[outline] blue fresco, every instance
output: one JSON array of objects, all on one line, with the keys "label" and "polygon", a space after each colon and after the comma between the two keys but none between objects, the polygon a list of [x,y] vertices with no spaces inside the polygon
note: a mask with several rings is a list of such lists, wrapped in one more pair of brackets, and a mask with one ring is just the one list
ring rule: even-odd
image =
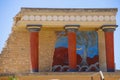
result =
[{"label": "blue fresco", "polygon": [[63,47],[68,48],[68,40],[67,36],[60,36],[62,37],[58,38],[56,43],[55,48]]},{"label": "blue fresco", "polygon": [[[86,53],[87,57],[93,58],[94,56],[98,55],[98,35],[96,31],[80,31],[76,33],[77,42],[76,40],[77,43],[76,48],[76,53],[81,55],[81,56]],[[56,42],[55,48],[63,47],[68,48],[68,39],[67,34],[64,33],[66,32],[60,32],[58,36],[58,38]]]},{"label": "blue fresco", "polygon": [[[79,31],[77,32],[76,33],[76,53],[77,59],[76,57],[77,66],[76,70],[82,72],[99,71],[99,62],[98,47],[98,35],[96,31]],[[60,71],[64,72],[69,71],[69,60],[68,55],[69,57],[68,48],[68,38],[66,32],[60,31],[61,32],[56,32],[57,39],[56,41],[54,54],[53,59],[52,67],[52,71],[57,72],[62,72]]]}]

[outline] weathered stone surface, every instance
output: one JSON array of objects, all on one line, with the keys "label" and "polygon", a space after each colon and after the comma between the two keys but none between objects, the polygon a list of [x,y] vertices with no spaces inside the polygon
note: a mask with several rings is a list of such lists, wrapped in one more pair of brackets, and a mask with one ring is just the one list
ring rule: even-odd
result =
[{"label": "weathered stone surface", "polygon": [[29,35],[28,37],[29,33],[26,31],[13,31],[10,35],[6,43],[7,44],[3,50],[0,58],[1,63],[0,64],[1,65],[0,68],[1,68],[0,72],[5,72],[3,73],[10,72],[22,72],[27,71],[28,73],[29,69],[29,63],[30,65],[29,58],[29,43],[28,39],[29,41]]},{"label": "weathered stone surface", "polygon": [[[37,73],[31,74],[27,73],[21,74],[15,74],[15,78],[19,80],[102,80],[100,75],[97,71],[96,73],[94,72],[79,73],[75,72],[70,72],[64,73],[66,72],[61,72],[57,73],[56,71],[56,73],[52,72],[40,72],[42,73]],[[103,79],[106,80],[119,80],[120,78],[120,73],[113,73],[115,74],[111,73],[103,73],[105,78]],[[5,75],[0,77],[0,80],[6,80],[11,79],[9,78],[14,76],[8,74],[9,76],[8,78],[7,74],[5,77]]]},{"label": "weathered stone surface", "polygon": [[[8,39],[6,44],[7,44],[0,55],[0,72],[5,72],[3,73],[10,72],[30,72],[30,48],[29,37],[29,33],[26,29],[26,31],[22,31],[22,30],[20,31],[14,31],[10,34],[9,39]],[[44,31],[40,30],[42,31],[39,34],[39,67],[40,71],[50,71],[52,66],[52,62],[54,50],[54,47],[56,36],[54,32],[55,31],[50,31],[48,30]]]}]

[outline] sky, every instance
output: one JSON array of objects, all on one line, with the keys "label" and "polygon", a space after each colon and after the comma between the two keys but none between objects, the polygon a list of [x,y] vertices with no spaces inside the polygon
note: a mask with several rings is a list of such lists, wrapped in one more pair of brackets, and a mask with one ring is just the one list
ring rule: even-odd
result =
[{"label": "sky", "polygon": [[13,21],[13,17],[20,11],[21,7],[25,7],[42,8],[118,8],[117,19],[117,23],[115,23],[119,26],[118,27],[114,33],[114,41],[115,45],[114,43],[115,49],[114,48],[115,56],[115,61],[116,69],[120,69],[120,48],[119,50],[120,44],[120,35],[119,37],[120,31],[120,0],[1,0],[0,3],[0,51],[1,53],[2,49],[5,45],[6,41],[8,38],[11,32]]}]

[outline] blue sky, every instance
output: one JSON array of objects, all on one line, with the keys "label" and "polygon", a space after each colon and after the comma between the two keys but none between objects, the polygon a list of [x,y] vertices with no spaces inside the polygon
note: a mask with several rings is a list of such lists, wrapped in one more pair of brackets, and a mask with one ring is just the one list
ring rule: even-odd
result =
[{"label": "blue sky", "polygon": [[[0,3],[0,51],[1,51],[5,44],[5,40],[6,41],[8,37],[11,32],[13,21],[13,17],[20,11],[21,7],[27,7],[48,8],[118,8],[117,19],[117,25],[120,25],[120,11],[119,13],[120,7],[120,0],[1,0]],[[119,50],[120,44],[120,38],[119,33],[120,35],[120,27],[118,27],[115,32],[115,36],[114,39],[115,37],[114,43],[115,41],[115,59],[116,69],[120,69],[120,48]]]}]

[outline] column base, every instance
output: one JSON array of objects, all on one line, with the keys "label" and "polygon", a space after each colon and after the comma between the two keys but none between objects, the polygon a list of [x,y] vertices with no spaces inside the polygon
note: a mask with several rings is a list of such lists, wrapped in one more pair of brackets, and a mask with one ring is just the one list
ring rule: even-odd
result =
[{"label": "column base", "polygon": [[77,69],[69,69],[68,72],[77,72]]},{"label": "column base", "polygon": [[107,72],[115,72],[115,69],[107,69]]},{"label": "column base", "polygon": [[39,72],[39,70],[37,69],[32,69],[32,72]]}]

